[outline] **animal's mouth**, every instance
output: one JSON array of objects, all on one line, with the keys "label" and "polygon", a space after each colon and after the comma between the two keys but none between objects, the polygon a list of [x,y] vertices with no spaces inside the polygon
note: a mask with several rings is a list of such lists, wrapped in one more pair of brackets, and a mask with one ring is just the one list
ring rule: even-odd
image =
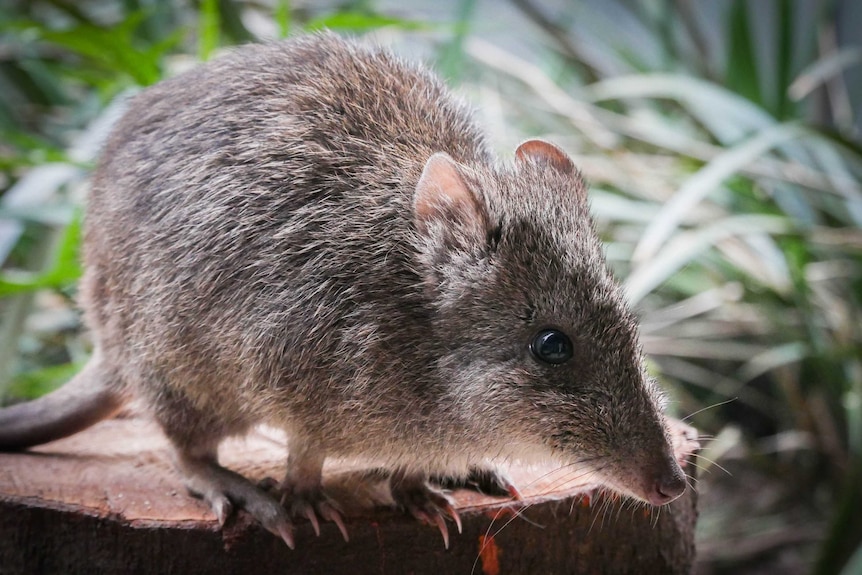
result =
[{"label": "animal's mouth", "polygon": [[559,460],[570,461],[572,469],[579,469],[582,476],[613,491],[653,506],[662,506],[670,503],[683,495],[687,487],[686,476],[674,452],[678,453],[681,460],[694,449],[674,447],[669,443],[658,442],[658,448],[626,451],[625,447],[613,450],[613,454],[606,452],[572,458],[573,453],[579,453],[578,449],[566,448],[566,440],[572,439],[570,434],[562,432],[554,437],[556,445],[552,448],[556,453]]}]

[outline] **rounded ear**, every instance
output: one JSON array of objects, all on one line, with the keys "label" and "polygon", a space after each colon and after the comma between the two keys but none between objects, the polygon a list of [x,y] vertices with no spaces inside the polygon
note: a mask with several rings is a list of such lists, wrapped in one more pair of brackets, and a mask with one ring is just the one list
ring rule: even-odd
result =
[{"label": "rounded ear", "polygon": [[433,154],[427,161],[415,189],[413,205],[415,222],[419,231],[426,234],[433,224],[440,224],[449,238],[461,237],[473,241],[480,241],[485,237],[488,217],[483,203],[470,188],[459,173],[458,164],[447,154],[441,152]]},{"label": "rounded ear", "polygon": [[552,168],[565,175],[575,175],[577,171],[573,163],[567,154],[561,149],[555,145],[540,139],[532,139],[524,142],[519,145],[515,152],[516,162],[521,163],[532,161]]}]

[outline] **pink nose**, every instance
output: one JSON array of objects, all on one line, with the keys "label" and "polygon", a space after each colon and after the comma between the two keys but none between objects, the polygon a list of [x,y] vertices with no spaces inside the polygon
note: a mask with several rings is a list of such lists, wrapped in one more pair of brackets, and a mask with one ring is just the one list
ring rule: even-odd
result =
[{"label": "pink nose", "polygon": [[686,486],[685,478],[680,468],[676,467],[672,472],[659,475],[656,479],[649,494],[648,500],[652,505],[659,506],[669,503],[684,493]]}]

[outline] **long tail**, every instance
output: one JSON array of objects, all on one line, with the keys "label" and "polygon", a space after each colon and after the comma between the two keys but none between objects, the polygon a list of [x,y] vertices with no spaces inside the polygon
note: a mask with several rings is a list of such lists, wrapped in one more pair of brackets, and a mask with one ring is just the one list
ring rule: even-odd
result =
[{"label": "long tail", "polygon": [[116,390],[115,382],[109,381],[99,354],[97,351],[80,372],[65,385],[53,392],[35,400],[0,409],[0,450],[14,450],[44,443],[69,436],[117,413],[126,401],[124,396]]}]

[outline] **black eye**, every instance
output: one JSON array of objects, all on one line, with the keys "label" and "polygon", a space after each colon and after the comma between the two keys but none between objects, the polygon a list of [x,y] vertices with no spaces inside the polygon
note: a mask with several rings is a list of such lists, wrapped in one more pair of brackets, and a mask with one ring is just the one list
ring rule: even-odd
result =
[{"label": "black eye", "polygon": [[571,341],[567,335],[560,331],[555,329],[546,329],[541,331],[535,336],[530,345],[530,349],[535,358],[543,362],[556,365],[564,363],[573,357],[573,347]]}]

